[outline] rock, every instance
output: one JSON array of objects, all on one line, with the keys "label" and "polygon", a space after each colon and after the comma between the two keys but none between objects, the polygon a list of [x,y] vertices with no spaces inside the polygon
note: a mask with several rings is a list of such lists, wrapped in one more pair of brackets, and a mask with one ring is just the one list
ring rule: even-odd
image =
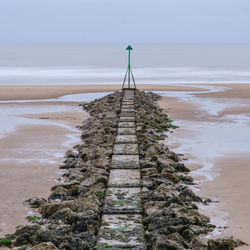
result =
[{"label": "rock", "polygon": [[179,162],[174,165],[174,166],[176,170],[176,171],[183,172],[190,172],[190,171],[183,163],[179,163]]},{"label": "rock", "polygon": [[55,236],[50,232],[42,230],[40,230],[36,232],[31,236],[31,241],[33,245],[35,245],[39,243],[46,242],[51,242],[56,245],[57,244],[57,240]]},{"label": "rock", "polygon": [[86,187],[90,187],[94,185],[95,184],[101,183],[105,185],[106,186],[108,182],[108,176],[104,176],[107,174],[105,174],[106,172],[104,173],[99,173],[101,174],[97,173],[93,174],[91,177],[86,179],[80,183],[81,186]]},{"label": "rock", "polygon": [[61,199],[62,197],[69,196],[77,196],[79,193],[79,188],[80,182],[73,180],[74,181],[65,182],[61,184],[53,186],[51,189],[53,192],[54,190],[54,195],[52,196],[48,199],[49,201],[55,199]]},{"label": "rock", "polygon": [[26,245],[30,243],[31,243],[31,236],[41,228],[39,225],[32,225],[28,226],[18,226],[16,231],[14,235],[16,237],[14,243],[15,246],[19,246]]},{"label": "rock", "polygon": [[95,180],[94,176],[93,176],[89,178],[87,178],[79,184],[83,187],[89,187],[93,186],[96,182],[96,178]]},{"label": "rock", "polygon": [[156,184],[149,178],[147,178],[143,177],[142,180],[142,186],[146,187],[150,190],[154,190],[152,189],[156,188],[157,184]]},{"label": "rock", "polygon": [[88,242],[88,245],[90,249],[94,249],[94,247],[96,243],[96,235],[95,235],[92,233],[86,232],[82,232],[84,233],[78,234],[79,238],[83,241],[81,242]]},{"label": "rock", "polygon": [[176,154],[173,152],[169,152],[168,157],[170,159],[174,161],[174,162],[178,162],[180,159],[177,154]]},{"label": "rock", "polygon": [[39,207],[46,202],[46,200],[42,198],[32,197],[32,198],[25,201],[24,204],[27,205],[32,208],[37,208]]},{"label": "rock", "polygon": [[141,172],[142,175],[145,176],[149,177],[150,175],[150,177],[155,176],[158,174],[157,170],[154,168],[145,168],[147,169],[142,169]]},{"label": "rock", "polygon": [[180,197],[182,197],[186,200],[188,201],[192,201],[201,202],[202,200],[201,198],[196,195],[195,194],[194,192],[187,188],[186,188],[180,192]]},{"label": "rock", "polygon": [[169,240],[171,240],[175,242],[183,243],[183,239],[181,235],[177,232],[173,233],[172,232],[169,236],[168,234],[166,238]]},{"label": "rock", "polygon": [[31,250],[58,250],[58,248],[51,242],[44,242],[42,243],[41,243],[31,248]]},{"label": "rock", "polygon": [[90,248],[88,244],[81,239],[77,237],[66,236],[62,238],[58,248],[63,250],[65,249],[86,250],[90,250]]},{"label": "rock", "polygon": [[70,208],[66,207],[67,208],[63,208],[59,210],[52,214],[49,218],[53,220],[60,220],[66,222],[70,221],[70,220],[72,216],[73,211]]},{"label": "rock", "polygon": [[16,237],[15,242],[14,240],[14,245],[17,246],[21,246],[26,245],[31,243],[31,234],[27,233],[23,233],[25,234],[22,234]]},{"label": "rock", "polygon": [[192,231],[193,230],[187,229],[185,229],[181,234],[184,239],[189,242],[190,242],[195,235]]},{"label": "rock", "polygon": [[65,163],[58,168],[62,169],[66,169],[75,168],[75,166],[77,163],[77,161],[73,158],[66,158],[68,159],[64,162]]},{"label": "rock", "polygon": [[55,190],[60,186],[64,188],[69,189],[75,186],[79,185],[81,184],[77,181],[73,181],[69,182],[65,182],[61,184],[53,186],[51,189],[53,192]]},{"label": "rock", "polygon": [[208,205],[208,204],[213,202],[211,199],[207,198],[208,199],[204,199],[203,202],[204,205]]},{"label": "rock", "polygon": [[206,240],[199,237],[196,237],[192,239],[191,244],[191,249],[196,250],[206,250],[208,249],[207,245]]},{"label": "rock", "polygon": [[174,183],[178,183],[180,181],[180,177],[178,175],[165,172],[166,171],[162,171],[161,176],[169,180],[170,181],[172,181]]},{"label": "rock", "polygon": [[173,161],[169,159],[159,159],[158,157],[157,164],[157,168],[158,172],[162,172],[162,170],[166,170],[164,171],[167,172],[172,173],[176,171],[176,169],[171,165],[173,165]]},{"label": "rock", "polygon": [[52,229],[56,236],[61,238],[62,236],[69,235],[71,233],[72,229],[73,228],[69,225],[61,224],[57,225],[56,224],[54,228],[52,228]]},{"label": "rock", "polygon": [[172,250],[184,250],[184,248],[179,244],[171,240],[169,240],[162,236],[160,237],[159,235],[153,245],[153,249],[156,250],[167,250],[165,249]]},{"label": "rock", "polygon": [[147,216],[151,216],[155,213],[161,209],[166,206],[166,202],[153,202],[151,201],[144,204],[145,215],[146,214]]},{"label": "rock", "polygon": [[193,178],[191,176],[185,175],[179,175],[182,182],[183,182],[188,185],[193,185]]},{"label": "rock", "polygon": [[156,191],[165,193],[166,194],[171,192],[172,190],[165,184],[164,183],[160,184],[157,188]]},{"label": "rock", "polygon": [[72,150],[68,150],[65,154],[65,156],[63,157],[68,158],[74,158],[77,156],[75,154]]},{"label": "rock", "polygon": [[48,203],[44,205],[43,206],[41,210],[42,216],[43,218],[47,218],[49,217],[59,210],[63,208],[69,208],[73,211],[77,210],[77,206],[75,202],[73,201],[66,201],[68,202],[54,203]]},{"label": "rock", "polygon": [[232,250],[237,247],[244,245],[246,245],[245,243],[237,239],[235,239],[232,237],[228,238],[226,238],[212,239],[207,242],[208,246],[208,250],[222,250],[226,249],[228,250]]},{"label": "rock", "polygon": [[65,199],[66,196],[67,195],[59,192],[54,192],[48,197],[48,201],[51,202],[55,201],[56,200],[61,200]]}]

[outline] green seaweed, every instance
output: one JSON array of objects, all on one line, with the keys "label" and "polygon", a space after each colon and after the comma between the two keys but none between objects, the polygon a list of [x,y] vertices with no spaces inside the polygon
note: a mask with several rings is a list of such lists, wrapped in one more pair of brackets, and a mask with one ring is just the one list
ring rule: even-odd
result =
[{"label": "green seaweed", "polygon": [[156,126],[155,129],[156,127],[157,132],[163,132],[167,131],[167,128],[160,126]]},{"label": "green seaweed", "polygon": [[96,191],[96,195],[100,198],[103,198],[105,194],[104,191]]},{"label": "green seaweed", "polygon": [[164,137],[160,136],[156,136],[156,139],[159,140],[164,140]]},{"label": "green seaweed", "polygon": [[19,248],[17,249],[19,250],[25,250],[29,247],[27,246],[23,246]]},{"label": "green seaweed", "polygon": [[168,124],[169,128],[175,129],[180,127],[177,126],[172,124],[174,121],[170,119],[167,119]]},{"label": "green seaweed", "polygon": [[171,119],[167,119],[168,124],[169,123],[172,123],[174,121]]},{"label": "green seaweed", "polygon": [[41,217],[35,216],[28,216],[26,217],[28,221],[35,221],[40,220]]},{"label": "green seaweed", "polygon": [[102,245],[104,246],[103,247],[107,249],[108,248],[112,248],[112,246],[106,243]]},{"label": "green seaweed", "polygon": [[115,231],[120,232],[128,231],[129,227],[127,226],[122,227],[114,228]]},{"label": "green seaweed", "polygon": [[169,127],[175,129],[180,127],[177,126],[172,124],[168,125],[171,126]]},{"label": "green seaweed", "polygon": [[123,200],[116,200],[118,201],[114,201],[113,204],[116,205],[124,205],[127,203]]},{"label": "green seaweed", "polygon": [[11,246],[12,242],[12,240],[8,238],[0,238],[0,246]]}]

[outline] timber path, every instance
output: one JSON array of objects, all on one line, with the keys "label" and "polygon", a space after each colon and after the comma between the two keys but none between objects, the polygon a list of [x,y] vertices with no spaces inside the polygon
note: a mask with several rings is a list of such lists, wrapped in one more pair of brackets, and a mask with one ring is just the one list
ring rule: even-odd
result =
[{"label": "timber path", "polygon": [[97,244],[97,248],[109,247],[114,249],[123,248],[128,248],[145,249],[142,219],[141,194],[141,175],[139,161],[139,152],[136,131],[136,113],[134,103],[134,90],[124,90],[121,107],[121,111],[118,126],[118,133],[115,141],[111,163],[111,167],[108,184],[105,197],[104,204],[101,226]]}]

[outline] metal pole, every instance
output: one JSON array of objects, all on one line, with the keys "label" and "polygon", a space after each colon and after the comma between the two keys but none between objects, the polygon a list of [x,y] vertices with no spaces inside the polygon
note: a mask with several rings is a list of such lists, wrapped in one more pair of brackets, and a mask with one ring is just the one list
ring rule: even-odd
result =
[{"label": "metal pole", "polygon": [[129,59],[128,64],[128,88],[130,88],[130,49],[129,51],[129,56],[128,61]]},{"label": "metal pole", "polygon": [[133,51],[133,49],[130,45],[125,49],[128,50],[128,65],[125,77],[123,82],[122,89],[126,88],[125,87],[126,81],[126,77],[128,77],[128,89],[131,89],[131,76],[134,84],[135,90],[136,88],[134,77],[132,71],[132,69],[130,63],[131,55],[130,53],[132,49]]},{"label": "metal pole", "polygon": [[122,88],[123,90],[124,86],[126,79],[128,71],[128,68],[126,71],[125,77],[123,83]]},{"label": "metal pole", "polygon": [[133,75],[132,68],[131,69],[131,74],[133,81],[135,89],[136,89],[136,87],[135,80]]}]

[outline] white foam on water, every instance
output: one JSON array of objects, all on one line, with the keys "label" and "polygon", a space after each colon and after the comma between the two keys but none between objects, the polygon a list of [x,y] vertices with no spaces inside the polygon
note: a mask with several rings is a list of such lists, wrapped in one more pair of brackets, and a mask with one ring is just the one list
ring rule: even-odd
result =
[{"label": "white foam on water", "polygon": [[[15,85],[35,85],[40,84],[45,85],[54,84],[58,85],[65,84],[81,84],[81,85],[93,83],[98,84],[116,84],[122,82],[124,75],[124,68],[118,67],[88,67],[84,66],[82,67],[74,66],[34,67],[30,66],[22,67],[17,67],[13,66],[11,67],[0,67],[0,85],[4,85],[8,84]],[[244,68],[240,69],[234,68],[225,68],[219,67],[215,68],[211,67],[199,67],[177,66],[161,66],[153,67],[146,66],[144,67],[134,67],[133,71],[137,82],[141,84],[144,83],[155,83],[159,84],[180,83],[250,83],[250,72]]]},{"label": "white foam on water", "polygon": [[48,120],[44,119],[34,119],[22,117],[22,115],[35,114],[49,113],[54,112],[65,112],[76,111],[73,108],[61,105],[53,105],[34,107],[32,105],[28,106],[24,106],[12,105],[11,106],[7,105],[1,105],[0,108],[1,108],[1,112],[0,116],[1,120],[0,125],[0,139],[4,137],[15,130],[16,127],[22,125],[26,124],[29,125],[54,125],[62,127],[69,129],[69,126],[66,125],[61,123]]},{"label": "white foam on water", "polygon": [[[5,101],[0,104],[1,111],[0,118],[1,116],[0,129],[0,139],[5,137],[16,130],[17,126],[28,125],[47,125],[59,127],[67,130],[67,132],[63,135],[64,139],[62,144],[63,152],[59,152],[57,148],[53,149],[49,148],[41,151],[41,146],[35,142],[29,143],[29,145],[24,145],[22,152],[18,152],[13,158],[5,157],[0,159],[1,164],[8,163],[24,164],[36,162],[37,163],[43,163],[45,162],[51,164],[58,164],[58,160],[64,157],[65,150],[69,149],[74,145],[81,142],[80,135],[80,130],[64,123],[58,121],[47,119],[39,119],[22,117],[25,115],[64,112],[84,112],[76,103],[76,107],[55,103],[56,104],[39,105],[33,106],[31,102],[40,102],[40,100],[34,100],[30,101],[24,100],[18,101],[12,100],[14,101]],[[97,93],[87,93],[71,95],[66,95],[52,100],[59,102],[82,102],[80,101],[88,102],[108,94],[103,92]],[[27,149],[30,153],[28,158],[22,157],[22,153],[26,153]],[[43,100],[43,102],[51,102],[52,98],[51,99]],[[24,105],[15,104],[15,102],[22,102]]]},{"label": "white foam on water", "polygon": [[156,92],[162,95],[172,97],[177,97],[180,101],[193,103],[199,105],[199,107],[207,113],[207,118],[210,117],[216,118],[215,121],[208,121],[210,122],[181,120],[173,122],[179,127],[189,131],[193,135],[191,136],[185,137],[185,135],[180,138],[169,135],[173,145],[174,144],[179,143],[181,145],[175,149],[175,153],[186,154],[190,154],[197,157],[195,159],[191,159],[185,162],[188,164],[202,164],[203,168],[197,170],[192,172],[192,175],[205,175],[208,182],[211,181],[218,175],[214,171],[213,166],[216,159],[227,154],[236,153],[244,153],[250,151],[250,134],[249,132],[250,116],[242,114],[218,116],[224,110],[231,107],[241,107],[248,106],[248,103],[243,103],[241,99],[236,99],[233,104],[230,100],[224,100],[224,102],[220,102],[214,98],[201,98],[194,95],[197,93],[204,93],[217,91],[224,91],[225,88],[210,86],[208,91],[195,91],[173,92],[161,91],[163,92]]},{"label": "white foam on water", "polygon": [[0,101],[0,103],[28,103],[47,102],[90,102],[96,99],[101,98],[113,92],[95,92],[93,93],[87,93],[75,94],[65,95],[57,98],[45,99],[26,100],[16,100]]},{"label": "white foam on water", "polygon": [[57,99],[58,101],[67,102],[90,102],[96,99],[102,98],[103,97],[107,95],[113,93],[111,92],[98,92],[94,93],[88,93],[74,94],[62,96]]},{"label": "white foam on water", "polygon": [[226,90],[230,88],[226,87],[212,86],[192,85],[190,84],[186,85],[182,85],[184,84],[178,86],[189,87],[199,87],[205,89],[204,91],[154,91],[154,93],[157,93],[163,96],[173,97],[177,98],[181,101],[186,102],[191,102],[195,104],[198,104],[201,109],[205,111],[210,115],[217,115],[222,111],[227,108],[233,107],[237,105],[239,107],[247,106],[247,104],[241,103],[232,103],[232,101],[228,99],[223,99],[222,101],[214,100],[214,98],[200,98],[196,96],[196,94],[200,94],[211,93],[221,92]]},{"label": "white foam on water", "polygon": [[65,136],[67,139],[63,144],[64,147],[67,148],[71,147],[71,146],[81,142],[79,134],[79,132],[75,134],[70,133],[72,134],[66,134]]},{"label": "white foam on water", "polygon": [[[4,137],[8,134],[14,131],[17,126],[24,124],[37,125],[41,124],[42,125],[54,125],[71,130],[73,128],[62,123],[57,122],[44,119],[34,119],[21,117],[21,116],[31,114],[53,113],[56,112],[65,112],[80,111],[81,108],[77,107],[70,107],[66,105],[58,104],[52,104],[37,106],[27,105],[23,106],[18,106],[18,103],[54,102],[90,102],[96,99],[101,98],[106,95],[110,94],[112,92],[99,92],[95,93],[87,93],[67,95],[59,97],[54,99],[20,100],[4,101],[0,101],[0,107],[1,111],[0,118],[1,118],[0,127],[0,139]],[[14,104],[17,103],[17,105],[7,105],[8,104]],[[7,104],[5,105],[1,105],[2,104]]]},{"label": "white foam on water", "polygon": [[[80,131],[77,129],[62,123],[58,122],[47,122],[38,125],[52,125],[66,129],[67,129],[67,133],[63,135],[63,142],[60,148],[41,148],[41,145],[39,145],[39,142],[34,141],[34,142],[23,145],[23,148],[21,149],[11,157],[4,157],[0,159],[1,164],[13,162],[11,163],[16,164],[20,164],[37,163],[44,164],[45,162],[48,164],[58,164],[58,160],[64,158],[65,150],[69,149],[74,145],[81,142],[80,137]],[[29,152],[29,157],[25,158],[24,159],[23,154],[27,156],[26,152]],[[13,149],[9,148],[8,150],[10,151]]]}]

